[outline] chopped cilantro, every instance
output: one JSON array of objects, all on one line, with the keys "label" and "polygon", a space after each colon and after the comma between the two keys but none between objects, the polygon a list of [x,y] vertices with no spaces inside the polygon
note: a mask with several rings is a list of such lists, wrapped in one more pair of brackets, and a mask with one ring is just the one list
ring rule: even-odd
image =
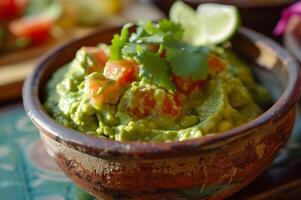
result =
[{"label": "chopped cilantro", "polygon": [[165,33],[171,33],[171,35],[176,39],[180,39],[178,40],[182,39],[184,31],[184,29],[178,24],[176,24],[172,22],[169,20],[164,19],[158,22],[160,30]]},{"label": "chopped cilantro", "polygon": [[110,59],[113,60],[118,60],[122,58],[122,54],[121,50],[124,45],[128,42],[129,36],[129,28],[133,25],[129,23],[125,25],[124,25],[121,31],[121,34],[115,34],[113,37],[112,41],[112,45],[110,47],[111,54]]},{"label": "chopped cilantro", "polygon": [[[171,73],[184,78],[190,78],[194,80],[206,80],[208,73],[208,55],[210,50],[209,47],[201,46],[194,46],[182,41],[183,31],[181,26],[165,19],[160,21],[157,23],[153,23],[149,21],[137,23],[136,31],[129,36],[129,27],[133,26],[130,24],[125,25],[122,30],[120,35],[114,35],[110,49],[111,51],[111,60],[116,60],[125,58],[136,59],[142,66],[140,70],[140,77],[148,80],[153,83],[170,91],[174,91],[175,87],[171,79]],[[159,45],[157,52],[153,52],[149,45]],[[166,56],[162,59],[161,56],[163,52]]]},{"label": "chopped cilantro", "polygon": [[183,30],[180,25],[174,23],[168,20],[164,19],[155,24],[149,21],[144,22],[140,22],[138,26],[137,31],[136,33],[132,34],[130,41],[130,42],[145,43],[154,43],[158,44],[163,42],[164,38],[164,37],[169,36],[175,37],[177,39],[181,39],[183,34]]},{"label": "chopped cilantro", "polygon": [[138,55],[138,51],[143,51],[147,49],[147,44],[142,44],[132,43],[128,43],[124,45],[122,49],[122,53],[123,57],[130,58],[132,58]]},{"label": "chopped cilantro", "polygon": [[138,23],[136,30],[136,32],[132,33],[129,39],[129,42],[134,42],[138,40],[138,38],[145,36],[146,34],[142,25],[141,27]]},{"label": "chopped cilantro", "polygon": [[168,67],[168,64],[165,59],[159,58],[161,57],[157,54],[149,51],[144,51],[139,55],[137,57],[138,62],[142,64],[142,67],[141,67],[139,76],[146,79],[151,81],[160,86],[170,91],[174,91],[175,87],[173,83],[170,79],[170,71]]},{"label": "chopped cilantro", "polygon": [[121,52],[124,58],[125,57],[133,57],[137,55],[137,44],[135,43],[128,43],[126,44],[122,47]]},{"label": "chopped cilantro", "polygon": [[158,26],[158,24],[155,24],[150,21],[147,21],[141,24],[142,26],[143,24],[143,27],[146,33],[150,35],[153,35],[159,33],[157,32],[161,32]]},{"label": "chopped cilantro", "polygon": [[172,69],[172,71],[175,75],[180,76],[184,78],[190,78],[194,80],[206,80],[208,73],[208,60],[209,48],[202,46],[196,47],[191,45],[171,38],[167,38],[164,43],[166,50],[166,57]]}]

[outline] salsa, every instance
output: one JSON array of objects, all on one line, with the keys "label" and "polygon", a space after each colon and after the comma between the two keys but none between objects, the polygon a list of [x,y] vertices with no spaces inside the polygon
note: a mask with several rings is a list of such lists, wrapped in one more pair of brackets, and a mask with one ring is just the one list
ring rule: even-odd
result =
[{"label": "salsa", "polygon": [[135,31],[131,33],[132,24],[126,24],[119,35],[115,34],[111,45],[101,44],[95,47],[82,47],[77,53],[74,59],[56,72],[47,85],[45,107],[48,113],[58,122],[63,125],[80,131],[86,134],[122,141],[180,141],[204,136],[210,134],[218,134],[239,126],[252,120],[262,113],[260,106],[270,98],[266,89],[256,83],[252,76],[250,68],[233,53],[230,48],[206,45],[194,46],[182,40],[183,29],[180,25],[165,19],[157,23],[147,22],[141,22],[135,26]]}]

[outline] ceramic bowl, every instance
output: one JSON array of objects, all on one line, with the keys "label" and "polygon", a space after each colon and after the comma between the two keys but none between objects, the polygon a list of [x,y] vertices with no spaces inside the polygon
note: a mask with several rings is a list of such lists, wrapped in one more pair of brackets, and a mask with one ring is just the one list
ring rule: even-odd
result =
[{"label": "ceramic bowl", "polygon": [[223,133],[185,141],[164,143],[146,142],[123,142],[90,136],[62,126],[56,122],[48,115],[43,107],[45,87],[46,83],[55,71],[74,57],[76,51],[83,46],[95,45],[101,42],[109,43],[115,33],[120,31],[120,27],[104,30],[100,30],[88,36],[63,45],[53,50],[44,57],[31,76],[27,78],[23,91],[24,106],[28,116],[40,131],[41,138],[47,151],[56,161],[62,170],[77,184],[98,198],[109,199],[222,199],[241,189],[257,177],[269,165],[286,142],[293,128],[295,115],[295,107],[301,91],[301,82],[299,68],[296,63],[286,51],[269,39],[248,29],[242,28],[232,41],[233,49],[248,61],[253,68],[257,78],[270,90],[275,102],[266,112],[256,119],[239,127]]}]

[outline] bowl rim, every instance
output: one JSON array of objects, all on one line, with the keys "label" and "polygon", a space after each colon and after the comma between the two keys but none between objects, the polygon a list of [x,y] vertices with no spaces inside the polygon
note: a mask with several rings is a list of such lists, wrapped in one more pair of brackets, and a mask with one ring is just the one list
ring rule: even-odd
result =
[{"label": "bowl rim", "polygon": [[288,69],[289,78],[286,89],[278,100],[270,108],[257,118],[243,125],[222,133],[183,141],[165,142],[119,141],[87,135],[75,130],[62,126],[49,116],[45,110],[39,98],[39,89],[38,84],[44,71],[44,66],[53,59],[64,49],[75,43],[84,41],[90,37],[103,34],[103,33],[120,29],[120,27],[105,29],[101,29],[81,38],[65,43],[53,49],[48,54],[44,55],[34,71],[26,80],[23,89],[23,102],[26,113],[35,125],[45,134],[51,138],[67,146],[97,157],[106,158],[116,158],[120,159],[124,158],[149,159],[154,159],[170,157],[178,157],[190,155],[195,155],[203,151],[211,150],[219,147],[225,143],[238,139],[249,134],[251,130],[256,128],[281,117],[291,110],[298,100],[301,93],[301,79],[300,70],[295,60],[291,57],[287,51],[275,42],[265,36],[246,28],[240,28],[239,34],[245,36],[250,40],[256,43],[259,42],[274,50],[277,54],[279,59],[285,63]]}]

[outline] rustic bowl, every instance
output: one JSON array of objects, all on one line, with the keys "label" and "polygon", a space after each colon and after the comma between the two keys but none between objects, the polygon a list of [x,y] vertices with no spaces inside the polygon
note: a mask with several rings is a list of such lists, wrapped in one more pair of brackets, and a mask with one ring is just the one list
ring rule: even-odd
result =
[{"label": "rustic bowl", "polygon": [[98,198],[111,199],[222,199],[241,189],[258,176],[269,165],[286,142],[293,128],[295,115],[295,106],[301,92],[301,85],[300,72],[296,63],[286,51],[269,39],[248,29],[242,28],[233,40],[233,48],[248,60],[254,67],[258,79],[266,85],[275,99],[275,103],[263,114],[256,119],[242,126],[220,134],[179,142],[162,143],[148,142],[123,142],[89,136],[74,130],[62,126],[56,122],[48,115],[43,107],[45,85],[54,71],[72,59],[79,48],[85,45],[95,45],[100,42],[109,43],[114,33],[119,32],[121,28],[115,28],[104,31],[100,30],[88,36],[63,45],[57,48],[44,57],[34,72],[26,81],[23,91],[24,106],[29,117],[38,128],[43,142],[49,154],[53,157],[64,172],[77,184]]}]

